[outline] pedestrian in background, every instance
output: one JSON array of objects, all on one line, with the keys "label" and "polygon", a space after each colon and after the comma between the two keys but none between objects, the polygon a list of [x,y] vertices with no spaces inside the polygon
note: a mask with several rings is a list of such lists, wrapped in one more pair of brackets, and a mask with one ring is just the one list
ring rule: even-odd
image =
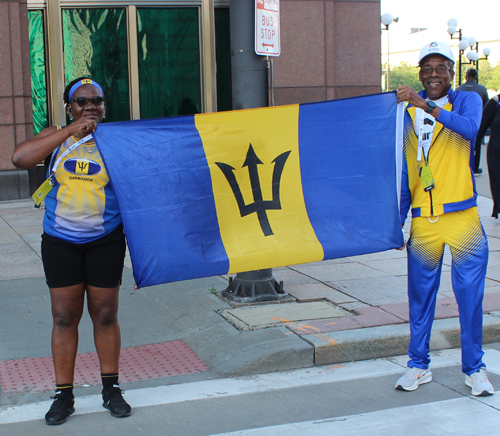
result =
[{"label": "pedestrian in background", "polygon": [[493,206],[492,217],[497,219],[500,212],[500,118],[499,99],[500,95],[496,95],[490,100],[484,109],[479,131],[477,136],[476,143],[481,143],[487,130],[491,127],[491,132],[487,150],[487,161],[490,184],[490,188],[493,199]]},{"label": "pedestrian in background", "polygon": [[410,235],[407,245],[408,261],[408,287],[410,338],[408,350],[409,360],[403,376],[397,380],[396,390],[414,391],[422,384],[431,382],[429,347],[431,330],[434,318],[445,244],[449,246],[452,256],[452,283],[459,310],[462,354],[462,370],[465,374],[465,384],[470,387],[472,395],[491,395],[495,391],[488,379],[485,365],[482,360],[482,305],[488,257],[487,239],[478,215],[473,171],[474,159],[472,144],[476,138],[482,111],[481,98],[475,93],[455,92],[450,88],[454,75],[454,56],[449,46],[441,42],[432,42],[422,48],[419,58],[419,78],[425,89],[418,93],[408,86],[397,87],[397,102],[409,101],[405,114],[403,150],[404,154],[400,213],[403,226],[408,212],[412,206],[412,221]]},{"label": "pedestrian in background", "polygon": [[[483,107],[485,107],[489,99],[487,90],[485,86],[478,84],[478,73],[476,69],[472,68],[466,71],[466,83],[459,86],[456,90],[459,91],[471,92],[475,92],[479,94],[481,98],[483,103]],[[474,149],[474,174],[479,175],[484,171],[480,167],[481,148],[482,144],[482,138],[480,141],[476,141]]]},{"label": "pedestrian in background", "polygon": [[18,168],[27,169],[36,165],[48,156],[48,179],[44,184],[45,200],[46,209],[43,224],[42,247],[41,251],[46,279],[50,291],[53,321],[52,346],[56,383],[56,392],[52,406],[45,416],[46,423],[50,425],[62,425],[75,410],[73,389],[75,364],[78,346],[78,326],[83,312],[86,295],[89,314],[93,323],[95,344],[99,360],[103,385],[103,405],[116,417],[130,416],[131,409],[122,396],[118,383],[119,359],[121,344],[120,329],[117,318],[118,306],[118,297],[124,262],[126,243],[116,198],[100,153],[90,135],[105,116],[104,92],[99,84],[90,78],[80,78],[71,82],[65,89],[64,96],[67,112],[73,122],[64,127],[48,127],[32,138],[19,144],[13,153],[12,162]]}]

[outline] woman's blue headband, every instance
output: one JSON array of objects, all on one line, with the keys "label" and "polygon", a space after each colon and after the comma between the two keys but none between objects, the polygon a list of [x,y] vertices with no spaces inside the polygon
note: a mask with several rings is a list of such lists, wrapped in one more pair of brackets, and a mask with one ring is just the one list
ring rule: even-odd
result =
[{"label": "woman's blue headband", "polygon": [[91,84],[97,87],[101,92],[104,97],[104,92],[100,85],[96,82],[91,79],[82,79],[73,85],[70,90],[68,95],[69,99],[69,103],[71,103],[74,92],[81,86],[87,84]]}]

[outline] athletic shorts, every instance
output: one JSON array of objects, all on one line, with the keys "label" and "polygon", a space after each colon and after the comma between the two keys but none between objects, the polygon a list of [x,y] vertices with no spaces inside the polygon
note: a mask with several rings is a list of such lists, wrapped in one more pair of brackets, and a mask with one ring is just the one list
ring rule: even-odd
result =
[{"label": "athletic shorts", "polygon": [[120,284],[123,270],[126,245],[122,224],[104,237],[88,243],[78,244],[66,241],[43,233],[41,247],[42,259],[47,283],[50,288],[66,287],[84,283],[91,286],[103,288],[114,288]]}]

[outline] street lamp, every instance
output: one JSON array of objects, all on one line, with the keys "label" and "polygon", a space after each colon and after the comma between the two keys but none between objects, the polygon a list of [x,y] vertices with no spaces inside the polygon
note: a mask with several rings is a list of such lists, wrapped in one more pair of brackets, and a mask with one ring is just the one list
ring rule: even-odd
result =
[{"label": "street lamp", "polygon": [[381,23],[386,27],[381,30],[387,30],[387,85],[386,87],[388,92],[390,88],[390,75],[389,54],[389,25],[393,23],[391,22],[396,22],[400,21],[398,17],[393,17],[390,13],[386,13],[381,16]]},{"label": "street lamp", "polygon": [[[451,39],[459,39],[459,45],[458,43],[459,51],[458,66],[459,86],[462,82],[462,65],[467,64],[473,64],[477,71],[479,68],[479,60],[487,60],[491,50],[488,48],[483,49],[484,58],[479,56],[479,44],[473,36],[468,38],[462,35],[462,29],[457,29],[458,21],[452,17],[448,22],[448,28],[447,30]],[[463,62],[462,57],[468,46],[470,50],[465,56],[468,62]],[[454,36],[458,31],[458,36],[454,38]]]}]

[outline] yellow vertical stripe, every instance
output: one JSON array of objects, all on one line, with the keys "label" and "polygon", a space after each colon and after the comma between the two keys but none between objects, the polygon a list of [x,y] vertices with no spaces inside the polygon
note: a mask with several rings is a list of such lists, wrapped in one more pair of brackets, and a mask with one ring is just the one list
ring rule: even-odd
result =
[{"label": "yellow vertical stripe", "polygon": [[[237,111],[224,113],[195,115],[195,124],[202,140],[212,179],[214,197],[222,240],[230,262],[229,273],[248,271],[320,260],[324,257],[323,249],[309,221],[302,192],[298,140],[298,121],[299,105],[268,109],[270,108]],[[280,163],[272,161],[279,157],[283,163],[279,189],[281,209],[270,210],[266,208],[272,203],[267,203],[260,214],[260,221],[256,211],[242,217],[234,192],[227,177],[221,167],[226,166],[226,172],[234,174],[236,189],[240,189],[245,207],[255,203],[249,172],[253,171],[254,185],[260,186],[264,203],[273,201],[272,181],[275,168]],[[249,153],[250,145],[261,164],[247,166],[243,166]],[[262,223],[266,220],[272,233],[266,236]],[[235,169],[231,171],[226,165]]]}]

